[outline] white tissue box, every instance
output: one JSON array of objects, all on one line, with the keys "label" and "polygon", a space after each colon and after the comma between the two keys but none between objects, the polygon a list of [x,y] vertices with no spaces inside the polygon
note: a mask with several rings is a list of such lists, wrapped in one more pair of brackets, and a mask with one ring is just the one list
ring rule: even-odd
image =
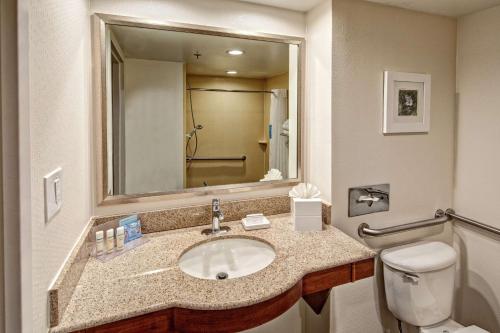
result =
[{"label": "white tissue box", "polygon": [[293,218],[294,222],[294,230],[297,231],[321,231],[323,226],[322,225],[322,220],[321,216],[296,216]]},{"label": "white tissue box", "polygon": [[291,198],[291,210],[292,216],[320,216],[321,218],[322,212],[322,202],[320,198],[305,199],[299,198]]},{"label": "white tissue box", "polygon": [[291,198],[291,206],[292,218],[294,225],[294,230],[299,231],[321,231],[323,226],[322,219],[322,202],[320,198],[305,199],[297,198]]}]

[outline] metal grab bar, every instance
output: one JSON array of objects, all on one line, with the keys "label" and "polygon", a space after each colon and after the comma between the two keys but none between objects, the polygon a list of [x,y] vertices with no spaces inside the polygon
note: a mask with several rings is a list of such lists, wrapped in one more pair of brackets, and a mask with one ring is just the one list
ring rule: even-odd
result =
[{"label": "metal grab bar", "polygon": [[273,91],[263,90],[242,90],[228,89],[224,89],[204,88],[187,88],[186,90],[190,91],[194,91],[213,92],[221,92],[240,93],[265,93],[274,94],[274,92]]},{"label": "metal grab bar", "polygon": [[246,154],[241,156],[237,157],[190,157],[186,157],[186,161],[245,161],[247,158]]},{"label": "metal grab bar", "polygon": [[443,224],[453,219],[453,218],[457,220],[500,236],[500,229],[488,225],[456,214],[453,209],[448,209],[444,211],[440,209],[435,212],[435,218],[415,222],[401,225],[377,229],[373,229],[366,223],[360,224],[358,228],[358,235],[362,238],[369,237],[367,236],[377,237],[422,228]]},{"label": "metal grab bar", "polygon": [[456,212],[452,209],[447,209],[445,213],[448,216],[457,220],[476,227],[484,230],[488,231],[497,235],[500,235],[500,229],[494,227],[477,221],[469,218],[464,217],[455,213]]},{"label": "metal grab bar", "polygon": [[415,222],[396,226],[389,227],[378,229],[371,229],[367,223],[363,223],[359,225],[358,230],[358,234],[362,239],[368,236],[377,237],[407,231],[425,227],[433,226],[446,223],[450,219],[443,210],[437,210],[435,214],[435,218]]}]

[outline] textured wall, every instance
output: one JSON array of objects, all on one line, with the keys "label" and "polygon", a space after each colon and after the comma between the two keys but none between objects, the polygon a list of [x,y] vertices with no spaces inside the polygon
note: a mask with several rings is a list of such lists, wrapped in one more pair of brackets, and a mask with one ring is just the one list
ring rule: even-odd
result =
[{"label": "textured wall", "polygon": [[[212,92],[205,92],[191,91],[193,108],[196,124],[201,124],[204,128],[198,132],[198,147],[196,157],[227,156],[247,156],[247,161],[193,161],[190,168],[186,171],[187,179],[187,187],[203,187],[205,181],[210,185],[218,185],[257,182],[264,177],[264,151],[259,142],[262,136],[262,132],[264,112],[264,94]],[[187,80],[191,87],[236,90],[264,90],[266,81],[261,79],[232,78],[188,75]],[[189,96],[186,101],[186,124],[185,133],[189,133],[193,127],[191,119]],[[191,151],[195,148],[194,137],[190,143]]]},{"label": "textured wall", "polygon": [[[437,208],[445,208],[451,205],[453,178],[453,163],[456,33],[456,22],[452,19],[409,11],[356,0],[333,0],[333,198],[332,223],[352,236],[357,237],[356,229],[360,223],[365,222],[376,228],[386,227],[424,218],[431,218]],[[384,136],[381,132],[383,100],[383,70],[428,73],[432,75],[432,101],[431,130],[429,134]],[[380,269],[375,279],[369,279],[334,289],[331,332],[386,332],[391,329],[395,332],[395,320],[386,310]],[[380,183],[391,183],[391,206],[389,212],[380,213],[352,218],[347,217],[349,187]],[[373,248],[383,248],[395,244],[417,240],[430,235],[451,242],[451,231],[439,227],[365,241]]]},{"label": "textured wall", "polygon": [[[500,214],[495,199],[500,182],[498,171],[500,167],[500,157],[498,146],[500,139],[500,17],[500,6],[461,18],[458,22],[457,82],[458,104],[456,170],[455,178],[454,207],[459,214],[479,220],[496,227],[500,229]],[[499,238],[456,223],[455,232],[455,245],[460,254],[460,265],[456,309],[456,318],[466,324],[476,324],[492,332],[500,332],[500,247]]]},{"label": "textured wall", "polygon": [[308,13],[306,18],[307,26],[307,35],[306,95],[305,99],[307,112],[305,128],[305,135],[307,142],[307,147],[305,152],[307,164],[306,169],[308,180],[317,185],[322,193],[322,198],[330,202],[332,198],[332,73],[332,0],[326,0]]},{"label": "textured wall", "polygon": [[167,20],[192,24],[207,25],[247,31],[261,32],[299,36],[303,36],[305,30],[303,13],[271,7],[227,0],[212,0],[208,1],[190,0],[151,0],[146,2],[141,0],[118,1],[114,0],[90,0],[91,12],[105,13],[155,19],[163,21]]},{"label": "textured wall", "polygon": [[130,194],[145,193],[159,191],[171,191],[183,188],[184,144],[183,117],[184,76],[182,63],[136,59],[125,59],[124,72],[125,156],[125,193]]},{"label": "textured wall", "polygon": [[[46,332],[47,324],[47,291],[51,282],[78,238],[90,216],[89,121],[89,82],[90,58],[88,2],[84,0],[57,1],[53,0],[39,0],[31,2],[30,10],[29,55],[30,95],[29,100],[31,136],[32,242],[33,278],[33,332]],[[54,219],[46,224],[44,220],[44,205],[43,176],[59,166],[63,168],[63,208]]]}]

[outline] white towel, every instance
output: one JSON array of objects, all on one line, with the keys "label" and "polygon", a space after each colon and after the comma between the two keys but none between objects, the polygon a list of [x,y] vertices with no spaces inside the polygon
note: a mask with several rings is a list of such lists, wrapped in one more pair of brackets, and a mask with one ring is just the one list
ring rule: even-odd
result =
[{"label": "white towel", "polygon": [[276,169],[272,169],[268,171],[268,172],[264,177],[264,178],[260,180],[261,182],[265,181],[282,180],[283,178],[281,173],[280,170]]}]

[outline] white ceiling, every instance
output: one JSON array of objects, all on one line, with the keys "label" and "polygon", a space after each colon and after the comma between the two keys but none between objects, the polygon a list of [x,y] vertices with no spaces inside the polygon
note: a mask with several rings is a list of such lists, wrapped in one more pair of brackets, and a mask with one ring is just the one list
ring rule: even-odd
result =
[{"label": "white ceiling", "polygon": [[[289,69],[289,48],[288,44],[197,34],[122,26],[111,26],[111,30],[126,58],[155,60],[187,63],[187,73],[195,75],[225,76],[227,70],[235,70],[239,73],[235,77],[256,78],[267,78],[286,73]],[[244,54],[240,56],[230,56],[225,52],[231,49],[244,50]],[[202,54],[197,58],[194,54]]]},{"label": "white ceiling", "polygon": [[[306,12],[313,8],[324,0],[236,0],[239,1],[247,2],[271,6],[288,9],[297,11],[301,11]],[[475,0],[470,0],[473,1]]]},{"label": "white ceiling", "polygon": [[[389,5],[429,13],[456,17],[471,13],[492,7],[500,4],[500,0],[367,0],[367,1]],[[308,11],[313,8],[324,0],[236,0],[239,1],[249,2],[300,11]]]},{"label": "white ceiling", "polygon": [[419,11],[435,14],[448,16],[457,17],[472,13],[496,6],[500,4],[500,0],[367,0],[369,1],[394,6]]}]

